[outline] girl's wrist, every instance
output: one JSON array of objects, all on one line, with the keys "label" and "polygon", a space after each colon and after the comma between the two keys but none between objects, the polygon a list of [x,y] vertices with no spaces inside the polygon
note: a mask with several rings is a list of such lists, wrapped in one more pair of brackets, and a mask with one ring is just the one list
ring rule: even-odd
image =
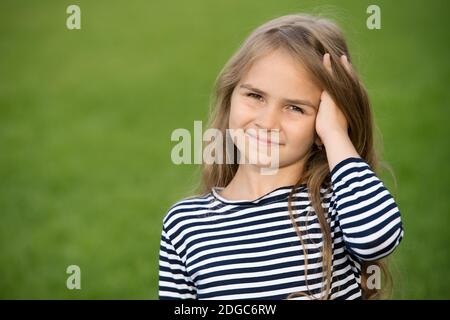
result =
[{"label": "girl's wrist", "polygon": [[335,129],[331,129],[326,132],[326,133],[319,135],[319,136],[326,148],[328,143],[328,145],[330,145],[336,143],[336,142],[345,140],[350,139],[348,135],[347,130]]},{"label": "girl's wrist", "polygon": [[350,157],[360,158],[360,156],[356,150],[349,136],[346,132],[337,131],[332,134],[326,136],[322,141],[324,144],[326,152],[329,165],[330,171],[332,171],[336,164]]}]

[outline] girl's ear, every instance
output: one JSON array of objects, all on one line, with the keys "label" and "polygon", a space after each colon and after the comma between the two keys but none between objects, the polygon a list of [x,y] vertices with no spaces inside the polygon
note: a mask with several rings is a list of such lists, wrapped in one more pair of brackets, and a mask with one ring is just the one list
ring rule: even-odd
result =
[{"label": "girl's ear", "polygon": [[314,130],[314,144],[318,146],[318,147],[322,147],[323,145],[323,143],[320,138],[319,135],[318,135],[316,130]]},{"label": "girl's ear", "polygon": [[319,147],[320,150],[323,146],[323,144],[320,138],[317,136],[314,143]]}]

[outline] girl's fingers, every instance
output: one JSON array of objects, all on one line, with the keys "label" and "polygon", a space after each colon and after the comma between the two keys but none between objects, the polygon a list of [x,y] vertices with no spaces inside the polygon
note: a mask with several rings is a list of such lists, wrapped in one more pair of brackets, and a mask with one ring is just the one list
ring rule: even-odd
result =
[{"label": "girl's fingers", "polygon": [[351,74],[352,72],[352,68],[350,63],[349,63],[347,58],[346,55],[342,55],[340,59],[341,59],[341,61],[344,66],[344,67],[347,71],[347,72]]},{"label": "girl's fingers", "polygon": [[[329,53],[325,53],[323,57],[323,63],[325,67],[331,75],[333,74],[331,64],[331,58]],[[341,62],[348,73],[352,74],[352,67],[347,58],[346,55],[342,55],[340,58]]]},{"label": "girl's fingers", "polygon": [[331,75],[333,72],[332,73],[331,60],[330,55],[329,53],[325,53],[323,59],[323,63],[325,67]]}]

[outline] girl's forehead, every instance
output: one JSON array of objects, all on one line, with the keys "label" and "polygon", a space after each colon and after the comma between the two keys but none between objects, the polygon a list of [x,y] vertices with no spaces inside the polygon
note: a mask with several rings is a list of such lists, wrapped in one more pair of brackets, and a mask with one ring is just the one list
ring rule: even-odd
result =
[{"label": "girl's forehead", "polygon": [[255,60],[243,75],[239,84],[251,84],[252,86],[268,92],[273,91],[288,94],[313,92],[314,93],[321,90],[313,80],[311,75],[300,61],[295,59],[289,54],[281,50],[275,50]]}]

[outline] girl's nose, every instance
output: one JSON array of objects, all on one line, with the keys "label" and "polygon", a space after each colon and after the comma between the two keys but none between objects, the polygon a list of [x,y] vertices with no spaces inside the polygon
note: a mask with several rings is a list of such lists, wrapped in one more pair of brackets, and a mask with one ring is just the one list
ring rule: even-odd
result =
[{"label": "girl's nose", "polygon": [[279,117],[277,108],[273,105],[267,105],[263,108],[261,108],[259,112],[255,122],[258,127],[262,129],[272,130],[273,129],[279,129]]}]

